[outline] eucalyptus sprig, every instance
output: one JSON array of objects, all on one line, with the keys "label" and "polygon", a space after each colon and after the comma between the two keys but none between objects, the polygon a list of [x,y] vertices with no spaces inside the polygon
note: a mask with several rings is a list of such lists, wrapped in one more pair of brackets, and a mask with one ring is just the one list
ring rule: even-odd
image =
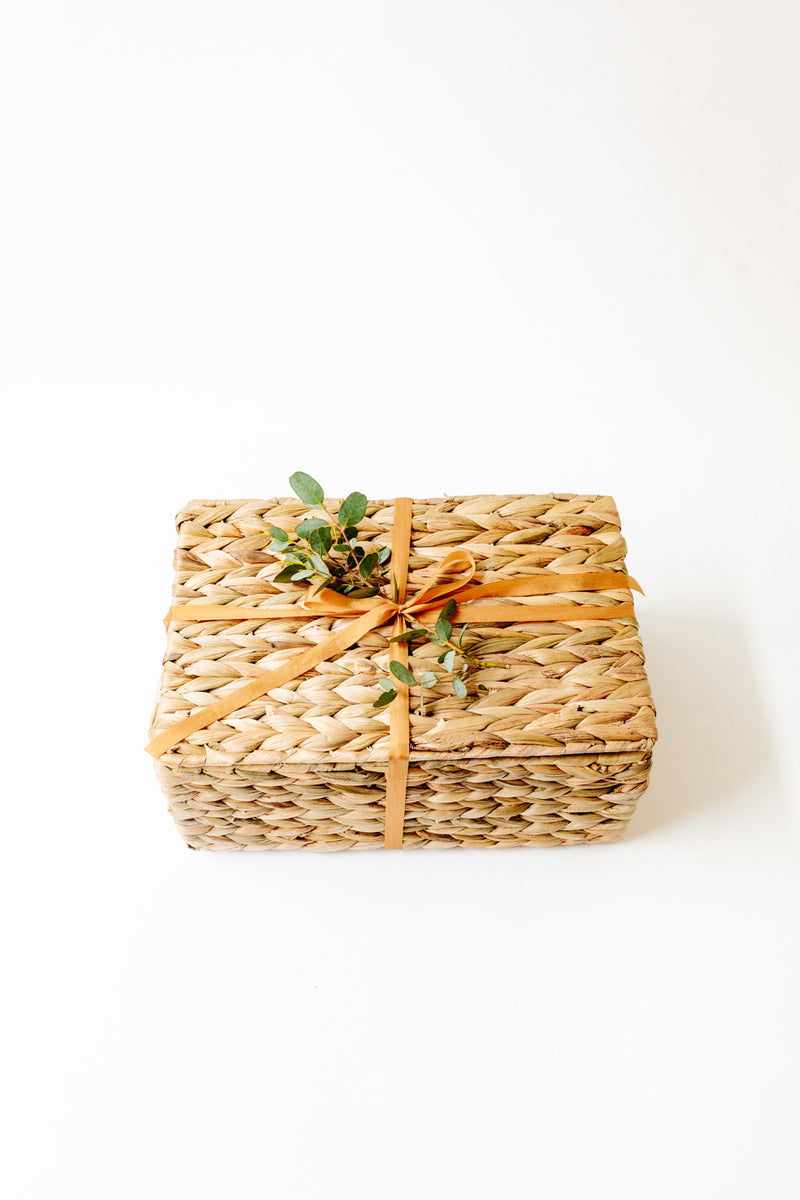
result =
[{"label": "eucalyptus sprig", "polygon": [[[297,471],[289,479],[292,490],[310,508],[319,510],[324,515],[308,517],[298,523],[293,535],[278,526],[269,526],[271,541],[267,549],[286,561],[275,577],[276,582],[307,582],[314,590],[324,587],[342,594],[357,597],[388,595],[384,571],[391,555],[390,547],[371,548],[358,544],[359,525],[366,515],[367,499],[362,492],[352,492],[341,503],[336,516],[327,509],[321,485],[306,472]],[[392,638],[392,642],[430,642],[441,649],[437,661],[449,675],[455,695],[463,700],[468,694],[467,677],[470,669],[500,665],[480,659],[462,645],[466,626],[455,641],[452,620],[457,604],[451,599],[443,607],[432,630],[420,625]],[[381,691],[373,706],[382,709],[398,696],[397,680],[407,686],[420,688],[420,714],[424,716],[424,692],[444,678],[429,670],[418,677],[403,663],[392,661],[389,666],[390,676],[379,679]],[[477,690],[487,690],[481,683]],[[456,659],[462,660],[457,670]]]},{"label": "eucalyptus sprig", "polygon": [[[462,627],[458,640],[454,640],[454,632],[451,620],[457,606],[455,600],[450,598],[441,610],[433,630],[421,625],[394,636],[390,641],[412,644],[416,642],[430,642],[442,648],[437,660],[450,675],[453,689],[456,696],[463,699],[468,695],[467,677],[470,670],[474,668],[491,667],[500,665],[479,658],[462,646],[466,627]],[[389,666],[389,671],[395,678],[410,687],[420,686],[420,715],[424,715],[424,689],[439,683],[439,677],[432,671],[425,672],[418,680],[404,664],[392,661]],[[378,680],[383,692],[374,703],[374,707],[381,707],[391,702],[397,694],[396,686],[390,677]],[[462,667],[456,672],[456,657],[462,658]],[[486,690],[483,684],[478,684],[478,690]]]},{"label": "eucalyptus sprig", "polygon": [[383,586],[383,567],[391,555],[389,546],[369,551],[358,544],[358,526],[366,514],[367,500],[363,493],[353,491],[341,504],[335,518],[327,509],[322,488],[311,476],[303,472],[295,472],[290,479],[290,485],[300,499],[310,507],[320,509],[324,516],[307,517],[296,526],[294,539],[281,527],[269,526],[272,541],[267,549],[286,558],[286,564],[275,578],[276,582],[313,581],[315,588],[327,587],[343,594],[363,597],[378,595]]}]

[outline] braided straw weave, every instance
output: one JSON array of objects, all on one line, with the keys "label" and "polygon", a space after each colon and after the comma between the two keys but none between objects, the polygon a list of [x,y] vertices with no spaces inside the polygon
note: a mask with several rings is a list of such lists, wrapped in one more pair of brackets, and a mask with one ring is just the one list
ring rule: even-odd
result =
[{"label": "braided straw weave", "polygon": [[[424,716],[419,715],[417,689],[411,692],[411,742],[404,839],[407,846],[553,844],[618,839],[646,787],[657,728],[636,619],[579,620],[580,607],[631,602],[630,591],[621,590],[518,597],[519,623],[468,625],[464,644],[496,665],[471,672],[471,694],[459,701],[447,681],[426,691]],[[242,850],[300,847],[328,850],[382,846],[389,716],[372,705],[388,663],[390,627],[369,632],[358,645],[192,735],[157,758],[156,768],[178,828],[191,847]],[[545,495],[469,496],[414,501],[408,591],[421,589],[436,564],[455,547],[468,550],[483,582],[529,574],[596,568],[626,574],[624,541],[615,504],[608,496]],[[267,551],[270,523],[291,530],[308,512],[300,500],[191,501],[179,514],[173,602],[182,604],[284,605],[305,595],[302,587],[271,582],[282,564]],[[151,735],[237,688],[255,674],[272,669],[342,625],[339,618],[171,621]],[[394,502],[370,502],[361,528],[361,544],[391,545]],[[536,608],[554,602],[575,603],[575,621],[536,621]],[[438,647],[416,644],[409,664],[417,675],[435,664]]]}]

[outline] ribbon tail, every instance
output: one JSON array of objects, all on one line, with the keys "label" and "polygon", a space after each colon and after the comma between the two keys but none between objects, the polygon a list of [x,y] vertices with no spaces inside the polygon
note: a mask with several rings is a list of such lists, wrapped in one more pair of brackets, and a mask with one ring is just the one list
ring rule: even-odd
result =
[{"label": "ribbon tail", "polygon": [[[387,849],[402,849],[406,793],[410,746],[409,690],[406,684],[393,678],[398,694],[389,707],[389,748],[385,797],[384,842]],[[408,644],[404,642],[391,642],[390,647],[390,660],[408,668]],[[392,632],[393,637],[405,631],[405,619],[398,613]]]},{"label": "ribbon tail", "polygon": [[185,718],[169,726],[154,736],[145,749],[154,757],[158,757],[192,734],[244,707],[271,690],[280,686],[356,644],[364,634],[385,623],[392,610],[390,604],[383,604],[356,618],[317,644],[293,656],[275,670],[262,672],[240,687]]},{"label": "ribbon tail", "polygon": [[[399,680],[394,680],[399,695],[389,704],[389,749],[386,780],[384,826],[384,846],[390,849],[402,849],[410,745],[409,688]],[[398,601],[402,603],[405,599],[407,586],[413,510],[411,499],[406,497],[396,498],[392,545],[392,564]],[[408,668],[408,644],[404,642],[390,642],[390,662],[397,662]],[[406,630],[406,623],[402,613],[397,612],[392,633],[393,638]]]}]

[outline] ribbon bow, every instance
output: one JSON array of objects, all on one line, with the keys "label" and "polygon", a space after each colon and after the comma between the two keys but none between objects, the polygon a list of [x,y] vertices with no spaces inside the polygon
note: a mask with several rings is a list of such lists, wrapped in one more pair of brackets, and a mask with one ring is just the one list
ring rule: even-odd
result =
[{"label": "ribbon bow", "polygon": [[[447,554],[421,590],[407,597],[413,502],[406,496],[396,500],[391,560],[395,584],[395,598],[347,596],[324,588],[289,606],[175,605],[168,612],[164,625],[174,621],[190,623],[207,620],[245,621],[322,616],[354,618],[319,643],[301,651],[274,670],[263,672],[237,689],[157,733],[145,749],[156,758],[193,733],[212,724],[358,643],[370,631],[393,622],[392,638],[405,631],[408,616],[441,609],[448,599],[457,599],[453,620],[485,623],[633,619],[633,602],[593,606],[564,603],[541,606],[473,604],[467,602],[502,596],[530,596],[579,591],[631,589],[643,591],[633,578],[621,572],[596,570],[570,573],[551,572],[481,584],[472,584],[477,567],[470,553],[458,549]],[[399,694],[389,707],[389,747],[385,803],[384,841],[387,848],[401,848],[410,750],[410,724],[407,685],[393,678]],[[390,642],[391,659],[408,666],[408,645],[404,642]],[[439,583],[443,576],[450,576],[449,582]]]}]

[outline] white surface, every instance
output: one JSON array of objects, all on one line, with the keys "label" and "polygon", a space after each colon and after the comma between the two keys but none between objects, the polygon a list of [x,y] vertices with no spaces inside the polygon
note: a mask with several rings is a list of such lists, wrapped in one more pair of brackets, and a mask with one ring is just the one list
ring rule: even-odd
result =
[{"label": "white surface", "polygon": [[[529,3],[173,3],[9,5],[3,38],[2,371],[16,426],[4,649],[6,692],[15,694],[4,759],[3,885],[5,918],[3,1192],[20,1198],[437,1197],[794,1200],[800,1192],[796,1147],[798,1048],[797,728],[798,140],[798,9],[793,3]],[[276,495],[297,466],[319,476],[331,496],[356,487],[378,496],[468,491],[611,491],[620,505],[633,571],[649,594],[638,604],[662,733],[651,788],[627,837],[616,846],[547,851],[231,856],[189,853],[174,832],[143,747],[162,651],[161,619],[169,598],[174,512],[188,497]]]}]

